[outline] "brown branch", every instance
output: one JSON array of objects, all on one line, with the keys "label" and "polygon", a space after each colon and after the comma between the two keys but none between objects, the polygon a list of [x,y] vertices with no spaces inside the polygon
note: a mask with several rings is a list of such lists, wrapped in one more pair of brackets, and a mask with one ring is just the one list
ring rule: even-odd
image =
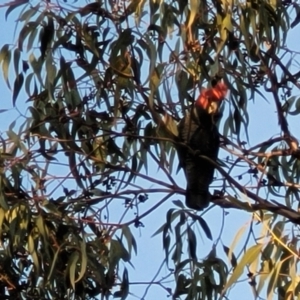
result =
[{"label": "brown branch", "polygon": [[[277,206],[261,198],[250,192],[246,195],[253,199],[254,198],[259,201],[259,203],[251,204],[245,202],[241,202],[241,205],[226,200],[226,197],[222,198],[215,196],[212,197],[212,202],[217,205],[225,209],[234,209],[245,210],[245,208],[246,204],[249,208],[249,210],[255,211],[260,210],[267,210],[287,218],[291,222],[295,224],[300,224],[300,217],[299,213],[293,210],[288,208],[285,206],[278,203],[277,202]],[[254,195],[256,197],[251,197]]]},{"label": "brown branch", "polygon": [[[252,192],[245,189],[245,187],[240,184],[235,180],[223,169],[214,161],[209,158],[205,156],[199,156],[205,159],[215,166],[215,167],[226,179],[229,182],[234,186],[242,193],[257,203],[249,205],[249,208],[255,210],[267,210],[271,212],[276,213],[282,216],[288,218],[292,222],[296,224],[300,224],[300,214],[294,210],[283,205],[275,205],[265,199],[264,199]],[[218,200],[217,202],[221,206],[235,208],[240,208],[240,206],[228,202],[224,202],[224,199],[220,199],[223,201]],[[219,198],[214,198],[214,202]]]},{"label": "brown branch", "polygon": [[285,84],[285,83],[289,81],[299,88],[300,88],[300,84],[297,82],[296,78],[299,76],[300,72],[298,72],[293,75],[290,72],[282,62],[280,58],[276,55],[274,53],[270,54],[271,53],[267,52],[261,50],[262,54],[263,53],[274,61],[275,61],[277,65],[279,65],[285,75],[279,84],[281,86]]},{"label": "brown branch", "polygon": [[[266,88],[267,91],[271,91],[273,95],[277,112],[278,118],[278,122],[280,126],[287,143],[292,151],[296,151],[298,148],[298,143],[297,141],[291,134],[288,127],[288,123],[283,111],[282,108],[278,94],[278,91],[280,87],[280,84],[277,79],[275,72],[269,68],[266,58],[267,57],[263,57],[262,53],[263,53],[270,58],[278,65],[281,67],[283,72],[289,76],[293,76],[291,74],[276,55],[275,54],[271,54],[267,52],[261,51],[259,54],[261,60],[264,64],[265,69],[266,68],[267,72],[266,72],[269,77],[271,84],[271,88]],[[298,83],[297,86],[299,87]]]}]

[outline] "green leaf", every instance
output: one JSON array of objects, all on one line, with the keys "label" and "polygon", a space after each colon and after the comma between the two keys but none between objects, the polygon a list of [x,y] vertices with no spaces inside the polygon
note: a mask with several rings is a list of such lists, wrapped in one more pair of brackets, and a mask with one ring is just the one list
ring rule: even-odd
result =
[{"label": "green leaf", "polygon": [[161,80],[161,76],[164,70],[165,65],[163,64],[159,64],[153,71],[152,75],[151,73],[150,84],[150,88],[152,92],[156,92],[160,84]]},{"label": "green leaf", "polygon": [[166,216],[166,222],[165,226],[168,232],[169,229],[172,233],[172,229],[171,225],[172,221],[176,218],[174,218],[173,213],[175,210],[176,209],[169,209]]},{"label": "green leaf", "polygon": [[42,87],[44,87],[43,81],[41,76],[42,62],[40,59],[38,61],[32,52],[29,56],[29,62],[35,74],[38,79],[41,86]]},{"label": "green leaf", "polygon": [[0,209],[6,211],[10,210],[9,209],[8,202],[7,204],[6,197],[4,191],[5,186],[2,185],[4,185],[3,180],[3,175],[0,175]]},{"label": "green leaf", "polygon": [[166,226],[163,231],[162,237],[163,243],[163,248],[165,252],[165,258],[167,266],[168,268],[169,262],[169,251],[170,243],[171,239],[167,229]]},{"label": "green leaf", "polygon": [[81,16],[85,16],[91,13],[97,14],[103,11],[101,7],[101,3],[94,2],[94,3],[87,4],[86,6],[80,8],[78,11],[81,15]]},{"label": "green leaf", "polygon": [[197,241],[196,236],[194,232],[189,225],[187,228],[187,233],[189,249],[189,253],[191,258],[195,260],[197,260],[196,250],[197,246]]},{"label": "green leaf", "polygon": [[122,226],[122,232],[124,235],[127,241],[129,252],[130,255],[131,253],[131,249],[133,248],[136,255],[137,255],[137,246],[136,241],[130,230],[130,229],[127,225],[123,225],[125,226]]},{"label": "green leaf", "polygon": [[129,283],[128,272],[126,268],[125,268],[123,272],[122,281],[120,288],[120,291],[115,292],[114,294],[114,298],[121,298],[121,300],[125,300],[127,297],[129,293]]},{"label": "green leaf", "polygon": [[34,46],[34,42],[36,37],[39,32],[38,28],[36,28],[32,30],[29,34],[29,36],[27,44],[27,52],[31,52],[30,51]]},{"label": "green leaf", "polygon": [[177,124],[174,119],[173,117],[168,114],[165,114],[162,120],[162,121],[165,125],[165,128],[170,132],[171,132],[174,137],[177,137],[178,135],[178,131]]},{"label": "green leaf", "polygon": [[300,23],[300,7],[297,5],[295,5],[294,8],[295,8],[296,16],[294,20],[291,24],[291,28],[293,28]]},{"label": "green leaf", "polygon": [[223,245],[223,249],[231,263],[231,264],[234,269],[237,265],[237,260],[232,250],[231,252],[230,250],[227,246]]},{"label": "green leaf", "polygon": [[202,217],[198,216],[196,216],[196,218],[198,221],[200,225],[204,231],[208,239],[209,238],[211,241],[212,239],[212,235],[209,227],[206,222]]},{"label": "green leaf", "polygon": [[29,9],[25,11],[23,10],[24,11],[18,19],[18,21],[24,21],[26,26],[29,19],[33,17],[38,11],[39,13],[39,8],[38,10],[39,4],[36,4],[38,5],[32,7]]},{"label": "green leaf", "polygon": [[158,228],[155,232],[151,237],[153,237],[162,232],[166,228],[164,227],[168,227],[168,231],[169,229],[172,233],[171,223],[181,214],[181,211],[178,211],[178,210],[174,212],[174,209],[170,209],[167,214],[166,221],[165,225],[164,223],[159,229]]},{"label": "green leaf", "polygon": [[24,81],[24,77],[23,73],[20,73],[16,78],[14,84],[13,94],[12,98],[13,106],[15,106],[17,97],[18,97],[21,87],[22,88]]},{"label": "green leaf", "polygon": [[57,70],[54,63],[52,55],[48,55],[46,61],[46,69],[47,75],[46,82],[49,90],[52,92],[51,89],[51,87],[53,91],[53,86],[55,79],[57,75]]},{"label": "green leaf", "polygon": [[117,240],[111,240],[110,245],[111,243],[110,250],[110,260],[112,264],[114,264],[118,263],[120,259],[121,259],[126,262],[128,262],[130,259],[130,255],[123,245],[120,239],[118,237]]},{"label": "green leaf", "polygon": [[16,1],[10,2],[10,6],[9,4],[7,11],[6,9],[5,17],[6,21],[8,17],[11,12],[20,6],[25,4],[29,4],[29,0],[18,0]]},{"label": "green leaf", "polygon": [[116,59],[118,55],[120,50],[121,50],[121,54],[123,50],[130,45],[133,44],[134,38],[133,34],[132,36],[132,31],[130,28],[126,28],[120,35],[118,39],[115,43],[111,53],[110,60],[112,62]]},{"label": "green leaf", "polygon": [[13,58],[14,64],[15,74],[17,75],[19,72],[19,67],[20,55],[20,51],[17,47],[14,52],[14,56]]},{"label": "green leaf", "polygon": [[132,158],[132,160],[131,171],[124,187],[124,188],[129,185],[136,176],[137,168],[137,155],[135,154]]},{"label": "green leaf", "polygon": [[33,94],[30,89],[32,78],[33,80],[34,74],[35,73],[31,73],[27,75],[25,81],[25,92],[27,93],[28,97],[31,97]]},{"label": "green leaf", "polygon": [[183,203],[181,202],[183,201],[178,200],[174,200],[172,201],[174,205],[178,206],[179,208],[184,209],[185,207]]},{"label": "green leaf", "polygon": [[22,53],[23,49],[23,44],[26,38],[31,32],[36,30],[37,27],[38,29],[39,24],[36,22],[28,22],[22,29],[19,34],[18,43],[18,48]]}]

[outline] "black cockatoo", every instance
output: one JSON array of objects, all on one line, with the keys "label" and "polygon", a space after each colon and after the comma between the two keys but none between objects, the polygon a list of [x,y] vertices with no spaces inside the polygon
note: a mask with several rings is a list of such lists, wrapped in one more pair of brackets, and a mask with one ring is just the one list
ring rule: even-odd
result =
[{"label": "black cockatoo", "polygon": [[184,170],[187,182],[186,195],[186,203],[187,207],[198,210],[202,210],[208,206],[211,198],[209,191],[209,186],[212,182],[215,168],[208,160],[198,156],[205,156],[216,162],[219,149],[219,135],[218,130],[215,124],[215,116],[218,112],[219,106],[221,102],[226,96],[228,89],[224,82],[218,82],[214,87],[201,90],[200,95],[194,104],[193,110],[189,113],[179,122],[178,126],[179,140],[181,144],[178,148],[178,153],[180,165]]}]

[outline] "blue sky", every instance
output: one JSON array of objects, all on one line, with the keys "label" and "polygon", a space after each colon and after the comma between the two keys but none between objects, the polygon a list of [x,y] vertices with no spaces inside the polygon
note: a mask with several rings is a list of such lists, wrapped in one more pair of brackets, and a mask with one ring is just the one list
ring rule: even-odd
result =
[{"label": "blue sky", "polygon": [[[161,239],[161,235],[151,237],[154,232],[165,222],[165,217],[167,210],[174,206],[170,201],[184,198],[177,194],[156,210],[156,212],[149,215],[142,221],[146,227],[137,229],[133,227],[131,229],[138,243],[138,256],[133,256],[132,260],[135,270],[128,266],[130,281],[138,283],[151,281],[154,275],[157,271],[164,257]],[[254,145],[280,133],[279,129],[275,105],[271,97],[268,102],[258,96],[253,101],[249,101],[249,106],[250,123],[248,128],[250,140],[250,145]],[[231,210],[225,218],[225,227],[223,231],[222,242],[229,247],[233,240],[238,228],[244,225],[248,227],[252,215]],[[9,109],[1,114],[0,132],[3,134],[14,119],[18,118],[21,123],[20,113],[12,106],[11,93],[4,81],[1,74],[0,87],[2,92],[1,109]],[[11,15],[6,23],[4,20],[4,10],[0,8],[0,24],[5,33],[0,39],[0,45],[7,43],[14,43],[16,39],[13,37],[16,13]],[[208,223],[214,237],[217,237],[220,231],[223,212],[220,208],[216,207],[205,214],[204,218]],[[246,284],[240,284],[230,293],[230,300],[240,299],[240,295],[243,294],[243,300],[253,299],[252,293],[247,283],[247,278],[244,277]],[[212,242],[208,241],[204,233],[200,231],[203,240],[198,239],[198,243],[199,257],[205,257],[211,249]],[[153,285],[149,291],[145,299],[166,299],[166,293],[162,288],[157,285]],[[299,30],[297,26],[289,32],[287,43],[288,48],[294,50],[298,50],[298,40]],[[289,117],[290,130],[296,138],[300,139],[299,129],[300,121],[298,117]],[[143,295],[146,285],[138,284],[129,289],[139,298],[132,296],[127,299],[138,299]],[[18,98],[17,103],[17,107],[23,114],[26,109],[26,103],[27,97],[23,91]],[[181,170],[177,176],[174,171],[174,177],[181,187],[185,187],[185,179]],[[161,179],[161,172],[154,168],[149,168],[149,175]],[[161,195],[153,195],[145,205],[149,207],[155,203],[155,199],[161,199]],[[165,265],[156,280],[160,279],[167,271]],[[228,154],[221,150],[220,159],[225,158]],[[298,97],[300,91],[293,88],[293,95]],[[297,70],[299,66],[295,64],[292,69],[292,73]],[[222,258],[226,258],[220,249],[218,253]],[[239,250],[243,242],[243,238],[237,248]],[[226,108],[223,116],[226,118]],[[12,73],[10,79],[15,78]],[[129,219],[134,216],[129,214]],[[11,79],[11,87],[14,82]],[[166,285],[172,287],[171,283]],[[174,278],[170,276],[169,280]],[[225,105],[229,105],[228,101]]]}]

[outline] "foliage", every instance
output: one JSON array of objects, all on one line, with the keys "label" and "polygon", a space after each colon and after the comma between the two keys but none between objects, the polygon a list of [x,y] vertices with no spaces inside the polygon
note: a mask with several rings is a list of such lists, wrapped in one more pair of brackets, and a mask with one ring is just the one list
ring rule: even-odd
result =
[{"label": "foliage", "polygon": [[[171,208],[166,212],[165,223],[152,235],[162,237],[167,275],[160,280],[149,281],[149,286],[156,284],[175,299],[212,299],[229,297],[233,286],[242,278],[248,278],[254,297],[289,299],[299,298],[298,248],[300,155],[297,139],[293,136],[288,125],[289,119],[300,114],[300,99],[292,95],[292,87],[298,87],[299,72],[292,73],[298,55],[286,46],[291,12],[300,10],[297,4],[286,1],[249,0],[245,1],[154,0],[110,1],[42,1],[14,0],[0,6],[6,8],[5,16],[9,19],[16,15],[16,43],[2,45],[0,56],[3,78],[12,92],[12,105],[21,113],[1,137],[0,214],[0,231],[1,241],[0,294],[23,299],[91,299],[99,296],[125,299],[132,291],[129,268],[139,246],[135,227],[143,230],[144,217],[158,213],[159,206],[167,202]],[[221,77],[230,88],[229,101],[223,106],[223,118],[219,124],[223,152],[218,162],[213,205],[202,214],[186,209],[180,200],[185,193],[183,180],[177,180],[176,124],[190,106],[202,85],[212,85]],[[259,121],[249,107],[255,99],[258,107],[264,98],[275,106],[279,125],[268,138],[251,146],[250,123]],[[231,245],[224,245],[226,215],[235,209],[252,217],[251,222],[237,230]],[[211,229],[212,219],[205,216],[212,210],[222,212],[220,233],[216,236]],[[199,249],[202,233],[204,242],[213,241],[206,256]],[[292,25],[297,28],[300,17],[296,16]],[[166,283],[165,278],[173,278],[172,283]],[[267,117],[263,126],[269,126]]]}]

